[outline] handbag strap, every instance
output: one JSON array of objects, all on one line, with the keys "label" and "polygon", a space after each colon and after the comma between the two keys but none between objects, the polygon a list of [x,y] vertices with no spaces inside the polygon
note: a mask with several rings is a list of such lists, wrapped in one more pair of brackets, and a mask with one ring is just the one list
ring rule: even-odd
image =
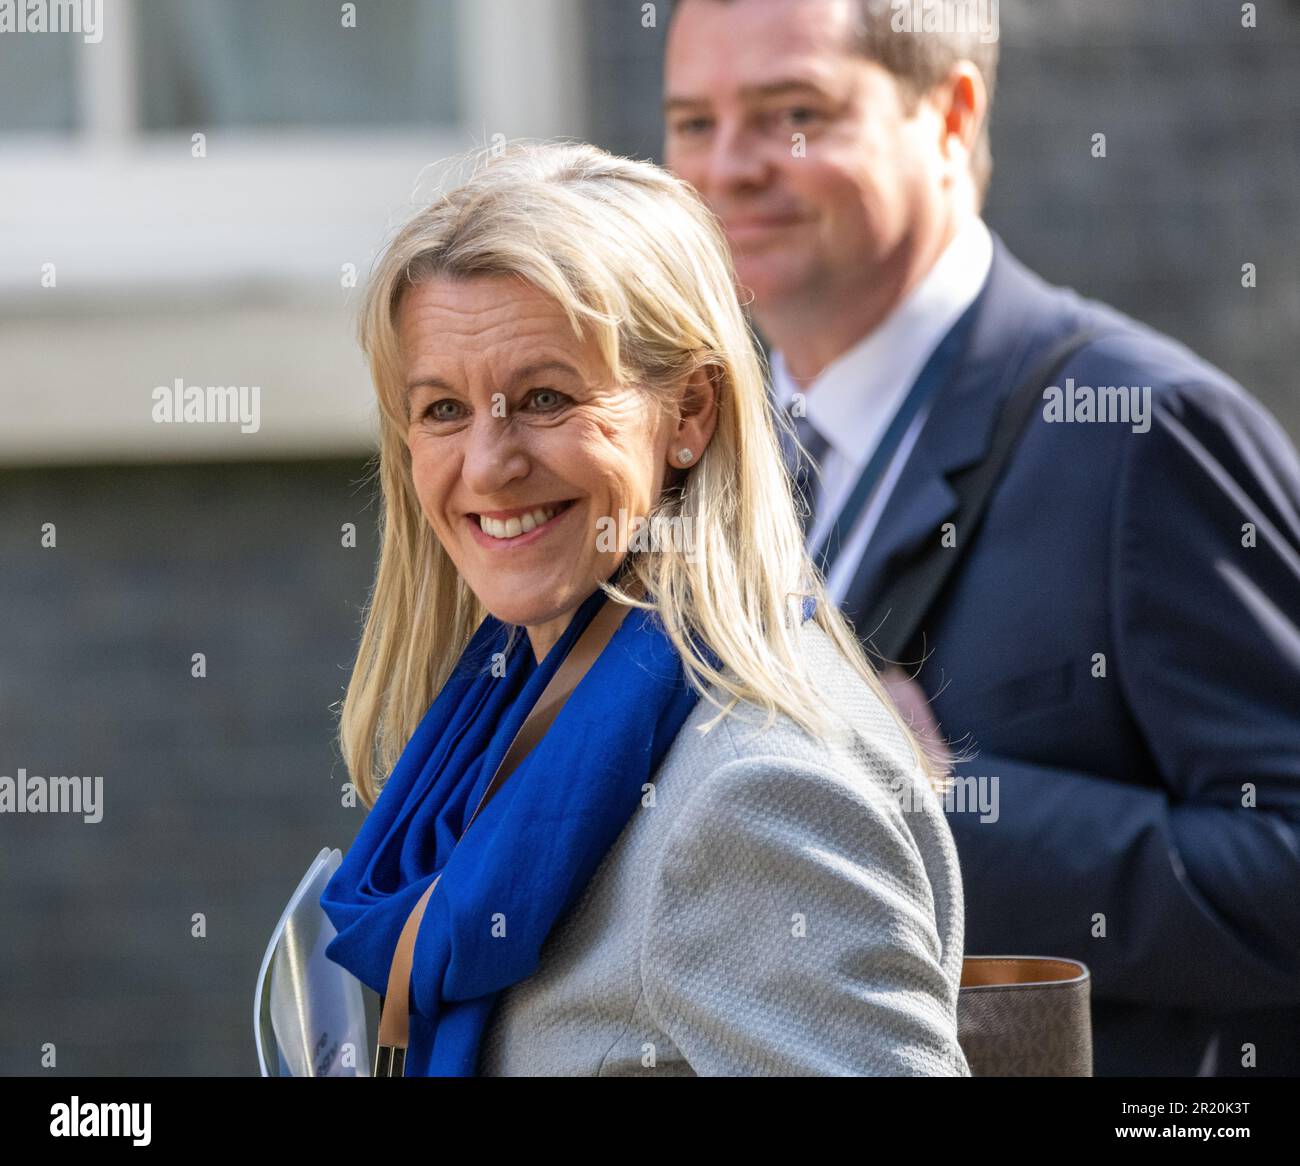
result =
[{"label": "handbag strap", "polygon": [[[564,659],[521,726],[462,833],[462,839],[476,817],[550,727],[567,700],[632,608],[607,599]],[[401,931],[390,969],[386,993],[380,1002],[380,1023],[373,1076],[403,1076],[409,1039],[409,986],[416,937],[428,900],[441,877],[440,872],[415,904]],[[638,580],[624,588],[631,596],[639,598],[642,590]]]},{"label": "handbag strap", "polygon": [[947,548],[934,539],[920,559],[894,579],[858,626],[877,629],[869,638],[875,650],[888,661],[899,661],[972,540],[989,499],[998,484],[1046,386],[1074,354],[1104,333],[1086,328],[1072,333],[1056,344],[1008,396],[1001,410],[987,456],[965,474],[952,480],[960,501],[954,521],[963,534],[956,548]]}]

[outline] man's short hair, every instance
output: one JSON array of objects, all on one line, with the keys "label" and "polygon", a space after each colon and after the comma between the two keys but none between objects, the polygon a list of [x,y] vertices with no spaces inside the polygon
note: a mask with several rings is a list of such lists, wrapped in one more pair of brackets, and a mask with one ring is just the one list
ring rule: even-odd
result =
[{"label": "man's short hair", "polygon": [[896,78],[908,113],[914,113],[921,98],[939,84],[958,61],[970,60],[980,72],[988,95],[988,107],[972,148],[971,171],[978,201],[982,204],[992,172],[989,126],[998,62],[998,0],[852,0],[857,17],[854,33],[855,47],[868,58],[883,66]]}]

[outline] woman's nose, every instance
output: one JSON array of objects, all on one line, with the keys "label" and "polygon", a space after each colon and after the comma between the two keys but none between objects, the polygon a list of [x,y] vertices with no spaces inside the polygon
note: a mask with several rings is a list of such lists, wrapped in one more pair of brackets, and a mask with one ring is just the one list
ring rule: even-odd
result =
[{"label": "woman's nose", "polygon": [[508,417],[492,416],[490,412],[480,412],[462,435],[462,465],[461,476],[474,493],[487,498],[498,491],[505,484],[527,473],[529,458],[515,426]]}]

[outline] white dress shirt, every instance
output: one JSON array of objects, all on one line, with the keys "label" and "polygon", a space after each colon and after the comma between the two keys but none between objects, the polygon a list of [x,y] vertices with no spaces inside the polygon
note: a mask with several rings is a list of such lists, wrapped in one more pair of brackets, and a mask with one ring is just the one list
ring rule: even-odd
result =
[{"label": "white dress shirt", "polygon": [[[819,547],[917,377],[940,342],[977,296],[992,263],[992,238],[982,219],[973,215],[954,237],[928,273],[878,327],[834,360],[804,389],[807,421],[830,442],[822,462],[813,521],[807,544],[811,552]],[[881,478],[881,485],[846,537],[827,581],[830,598],[841,604],[885,505],[929,413],[923,408],[913,421]],[[799,387],[787,372],[781,352],[774,351],[770,358],[775,404],[783,409]]]}]

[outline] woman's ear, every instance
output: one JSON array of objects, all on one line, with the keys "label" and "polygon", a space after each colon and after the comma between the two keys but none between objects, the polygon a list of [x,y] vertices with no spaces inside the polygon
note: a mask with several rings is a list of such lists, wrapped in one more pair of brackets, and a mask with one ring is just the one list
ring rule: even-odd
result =
[{"label": "woman's ear", "polygon": [[722,369],[715,365],[705,365],[691,373],[681,387],[678,402],[678,422],[668,455],[669,463],[677,469],[685,469],[697,463],[713,435],[717,419],[718,398],[723,379]]}]

